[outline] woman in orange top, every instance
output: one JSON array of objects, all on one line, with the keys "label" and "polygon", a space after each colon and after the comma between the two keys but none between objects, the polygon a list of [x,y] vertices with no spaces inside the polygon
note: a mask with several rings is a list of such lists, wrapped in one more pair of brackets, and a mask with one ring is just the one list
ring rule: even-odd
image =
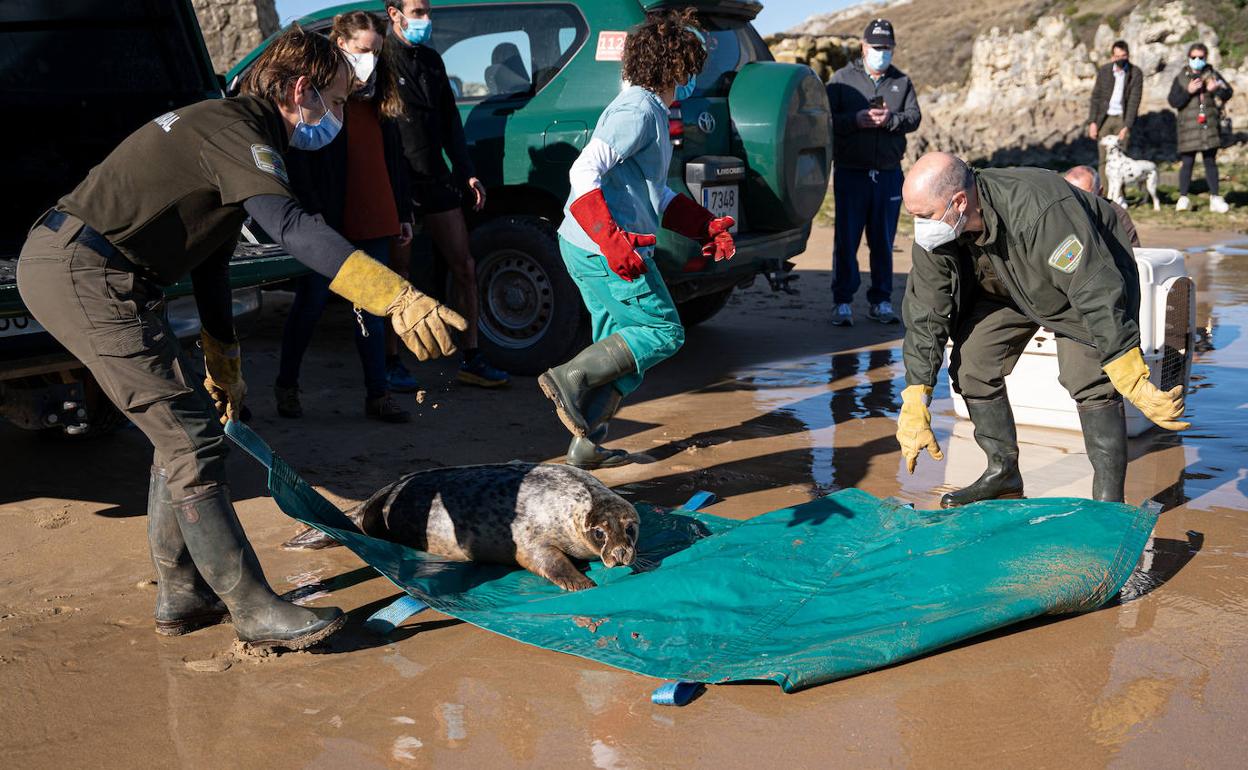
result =
[{"label": "woman in orange top", "polygon": [[[346,105],[342,131],[328,147],[314,152],[292,151],[286,159],[292,187],[309,210],[320,215],[368,255],[385,264],[389,258],[391,240],[397,237],[401,246],[412,239],[412,217],[407,166],[395,120],[404,109],[393,77],[380,54],[384,28],[380,19],[362,10],[336,15],[330,36],[354,66],[358,87]],[[294,418],[302,415],[298,384],[301,362],[329,296],[328,280],[318,275],[308,275],[299,279],[295,296],[285,327],[275,393],[279,415]],[[363,369],[366,392],[365,415],[388,422],[407,422],[411,415],[400,407],[387,391],[385,363],[385,332],[383,319],[361,312],[356,320],[355,339]]]}]

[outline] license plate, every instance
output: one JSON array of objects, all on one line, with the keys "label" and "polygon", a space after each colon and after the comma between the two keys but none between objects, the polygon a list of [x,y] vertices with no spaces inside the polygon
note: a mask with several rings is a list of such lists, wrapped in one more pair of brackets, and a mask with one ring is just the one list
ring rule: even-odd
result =
[{"label": "license plate", "polygon": [[20,315],[20,316],[0,318],[0,338],[42,333],[46,330],[29,315]]},{"label": "license plate", "polygon": [[[730,216],[739,222],[739,194],[737,185],[716,185],[702,188],[703,206],[711,212],[716,218]],[[735,233],[739,227],[735,224],[729,231]]]}]

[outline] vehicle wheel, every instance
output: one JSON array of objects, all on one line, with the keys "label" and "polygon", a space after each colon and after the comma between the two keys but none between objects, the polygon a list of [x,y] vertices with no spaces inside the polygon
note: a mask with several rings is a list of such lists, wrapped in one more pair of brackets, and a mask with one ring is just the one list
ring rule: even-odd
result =
[{"label": "vehicle wheel", "polygon": [[84,386],[84,398],[89,418],[86,430],[73,434],[62,431],[62,435],[68,439],[82,440],[106,436],[129,424],[129,418],[115,406],[102,391],[92,375],[87,374]]},{"label": "vehicle wheel", "polygon": [[697,297],[678,304],[677,308],[682,322],[687,328],[707,321],[724,308],[733,291],[732,287],[720,291]]},{"label": "vehicle wheel", "polygon": [[479,226],[471,233],[471,247],[475,262],[480,301],[480,324],[481,343],[492,363],[511,373],[522,375],[536,375],[553,366],[566,361],[576,343],[583,316],[583,307],[579,292],[567,272],[560,254],[555,229],[544,220],[530,217],[504,217]]}]

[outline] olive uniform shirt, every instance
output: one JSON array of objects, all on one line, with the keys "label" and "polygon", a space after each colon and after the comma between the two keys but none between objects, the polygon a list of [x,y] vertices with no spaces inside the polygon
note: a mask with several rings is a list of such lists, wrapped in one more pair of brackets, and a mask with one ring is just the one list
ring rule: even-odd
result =
[{"label": "olive uniform shirt", "polygon": [[1005,296],[1038,325],[1096,349],[1102,366],[1140,345],[1138,318],[1140,291],[1133,251],[1109,202],[1070,186],[1055,172],[1032,168],[982,170],[974,173],[985,230],[963,236],[930,252],[915,244],[903,308],[906,330],[903,348],[907,384],[935,385],[947,341],[956,327],[960,311],[965,311],[980,292]]},{"label": "olive uniform shirt", "polygon": [[166,113],[135,131],[101,162],[75,190],[62,198],[56,207],[74,215],[105,236],[132,263],[150,272],[159,283],[171,284],[197,266],[215,256],[229,260],[247,215],[242,204],[250,197],[264,195],[292,198],[282,154],[287,148],[287,131],[275,106],[263,99],[244,97],[207,100]]}]

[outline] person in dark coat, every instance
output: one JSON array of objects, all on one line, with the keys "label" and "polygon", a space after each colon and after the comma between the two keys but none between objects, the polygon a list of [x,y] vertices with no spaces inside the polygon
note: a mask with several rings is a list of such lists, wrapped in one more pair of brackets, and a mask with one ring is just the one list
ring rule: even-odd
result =
[{"label": "person in dark coat", "polygon": [[1179,181],[1179,199],[1176,204],[1176,211],[1186,211],[1192,206],[1188,196],[1196,154],[1201,153],[1210,194],[1210,212],[1227,213],[1229,206],[1220,194],[1216,154],[1221,145],[1221,107],[1231,98],[1233,91],[1222,76],[1208,64],[1208,48],[1202,43],[1195,43],[1188,50],[1188,62],[1175,78],[1168,97],[1169,104],[1177,111],[1176,123],[1178,151],[1181,161]]},{"label": "person in dark coat", "polygon": [[1111,48],[1111,61],[1104,65],[1098,70],[1091,97],[1088,127],[1088,136],[1098,143],[1098,172],[1101,178],[1105,177],[1105,161],[1106,149],[1098,140],[1113,133],[1118,136],[1120,145],[1125,151],[1130,131],[1137,117],[1142,98],[1143,72],[1129,61],[1129,46],[1124,40],[1117,40]]}]

